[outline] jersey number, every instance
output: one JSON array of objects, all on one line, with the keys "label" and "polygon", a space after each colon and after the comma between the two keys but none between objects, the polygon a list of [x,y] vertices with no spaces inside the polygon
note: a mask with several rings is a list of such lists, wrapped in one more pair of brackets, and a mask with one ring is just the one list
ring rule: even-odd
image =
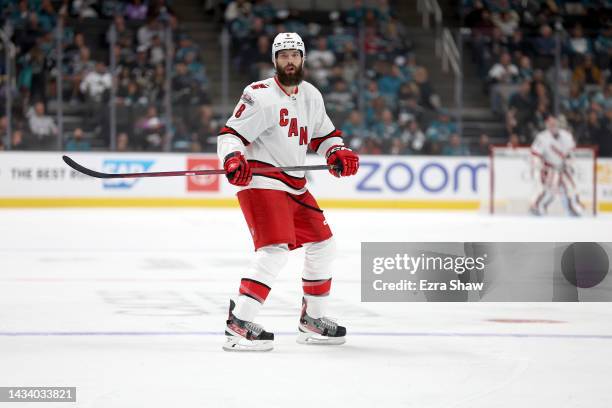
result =
[{"label": "jersey number", "polygon": [[235,114],[236,119],[237,118],[241,118],[240,117],[246,108],[246,106],[243,102],[239,107]]}]

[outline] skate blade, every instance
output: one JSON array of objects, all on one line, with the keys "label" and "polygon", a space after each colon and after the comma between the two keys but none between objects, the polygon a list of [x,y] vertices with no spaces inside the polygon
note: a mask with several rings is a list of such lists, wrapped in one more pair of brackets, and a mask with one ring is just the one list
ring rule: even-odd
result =
[{"label": "skate blade", "polygon": [[300,331],[296,340],[297,343],[307,345],[340,345],[345,343],[346,341],[345,337],[333,337],[323,336],[319,334],[315,333],[305,332]]},{"label": "skate blade", "polygon": [[257,340],[253,341],[240,338],[237,339],[228,337],[225,344],[222,347],[224,351],[233,352],[267,352],[273,350],[273,342],[269,340]]}]

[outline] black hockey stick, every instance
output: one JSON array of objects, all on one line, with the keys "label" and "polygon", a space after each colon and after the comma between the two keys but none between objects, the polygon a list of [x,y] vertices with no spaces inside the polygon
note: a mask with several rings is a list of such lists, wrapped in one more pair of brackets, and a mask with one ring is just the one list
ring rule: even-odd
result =
[{"label": "black hockey stick", "polygon": [[[164,172],[127,173],[122,173],[116,174],[99,172],[85,167],[76,162],[65,154],[62,158],[66,164],[75,170],[92,177],[105,179],[114,178],[130,178],[153,177],[184,176],[215,175],[225,174],[225,170],[221,169],[203,170],[172,171]],[[327,165],[310,165],[308,166],[271,167],[253,168],[253,174],[270,173],[288,171],[328,170],[331,167]]]}]

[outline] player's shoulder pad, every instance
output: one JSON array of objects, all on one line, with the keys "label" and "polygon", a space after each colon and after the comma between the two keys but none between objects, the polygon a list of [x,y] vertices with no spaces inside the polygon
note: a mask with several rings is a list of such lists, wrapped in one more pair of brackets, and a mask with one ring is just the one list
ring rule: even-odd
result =
[{"label": "player's shoulder pad", "polygon": [[268,96],[270,93],[270,85],[267,80],[260,81],[254,82],[250,84],[244,88],[243,93],[241,97],[241,102],[251,106],[258,105],[262,106],[266,104],[266,100],[270,99]]},{"label": "player's shoulder pad", "polygon": [[309,94],[318,98],[324,99],[323,98],[322,94],[319,89],[309,82],[307,81],[302,81],[300,85],[301,88]]}]

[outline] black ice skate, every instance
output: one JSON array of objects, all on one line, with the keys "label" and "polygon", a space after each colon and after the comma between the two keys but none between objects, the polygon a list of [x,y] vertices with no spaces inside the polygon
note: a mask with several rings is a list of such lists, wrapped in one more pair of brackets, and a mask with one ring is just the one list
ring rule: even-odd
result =
[{"label": "black ice skate", "polygon": [[242,320],[233,315],[233,311],[235,307],[235,302],[230,300],[229,314],[225,331],[226,338],[226,342],[223,346],[224,351],[269,351],[273,349],[274,334],[266,331],[259,325],[252,322]]},{"label": "black ice skate", "polygon": [[316,319],[309,316],[306,312],[307,306],[306,301],[303,297],[302,309],[299,326],[299,332],[297,342],[301,344],[318,345],[339,345],[345,343],[346,328],[337,324],[336,322],[328,318],[324,317]]}]

